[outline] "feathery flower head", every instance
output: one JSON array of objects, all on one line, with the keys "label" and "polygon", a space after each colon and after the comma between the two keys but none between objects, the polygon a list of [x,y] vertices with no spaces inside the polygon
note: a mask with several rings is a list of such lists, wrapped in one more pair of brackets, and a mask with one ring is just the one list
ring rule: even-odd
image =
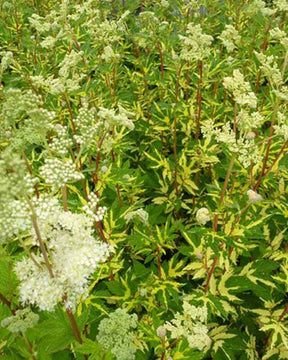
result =
[{"label": "feathery flower head", "polygon": [[105,349],[110,349],[112,354],[116,357],[117,360],[134,360],[137,348],[135,344],[136,336],[134,330],[137,326],[137,315],[135,314],[128,315],[124,309],[118,309],[114,312],[109,314],[109,318],[104,318],[100,323],[98,329],[97,341],[99,341]]},{"label": "feathery flower head", "polygon": [[184,300],[183,307],[183,314],[176,313],[174,319],[171,320],[171,322],[166,322],[165,327],[171,334],[171,339],[177,339],[183,337],[187,338],[190,347],[195,348],[201,351],[206,347],[210,345],[211,341],[208,335],[208,329],[205,324],[207,320],[207,307],[195,307]]},{"label": "feathery flower head", "polygon": [[201,25],[197,24],[189,23],[186,32],[186,36],[180,35],[179,36],[182,45],[182,49],[180,55],[182,59],[187,61],[196,60],[202,60],[210,55],[210,47],[213,41],[213,37],[210,35],[204,34],[202,31]]},{"label": "feathery flower head", "polygon": [[244,77],[242,73],[237,69],[233,71],[233,76],[231,77],[225,77],[223,83],[224,87],[228,90],[232,92],[234,97],[235,102],[240,105],[245,106],[245,105],[252,108],[256,108],[257,104],[257,98],[254,92],[252,92],[250,84],[244,80]]}]

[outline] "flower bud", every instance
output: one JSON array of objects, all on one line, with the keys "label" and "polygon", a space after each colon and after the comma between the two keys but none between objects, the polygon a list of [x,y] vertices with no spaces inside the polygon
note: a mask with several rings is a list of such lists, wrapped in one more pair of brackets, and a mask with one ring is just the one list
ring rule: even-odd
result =
[{"label": "flower bud", "polygon": [[263,197],[261,195],[254,191],[250,189],[250,190],[247,191],[247,194],[250,202],[253,203],[259,202],[263,200]]},{"label": "flower bud", "polygon": [[202,260],[203,256],[200,251],[199,248],[196,253],[197,258],[200,260]]},{"label": "flower bud", "polygon": [[246,134],[246,138],[247,140],[251,140],[255,138],[256,136],[255,132],[249,132]]}]

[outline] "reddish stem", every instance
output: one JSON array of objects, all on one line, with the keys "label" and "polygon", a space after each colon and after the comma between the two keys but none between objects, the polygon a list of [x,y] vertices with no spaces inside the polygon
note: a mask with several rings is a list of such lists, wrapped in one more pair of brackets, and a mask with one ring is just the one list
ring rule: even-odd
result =
[{"label": "reddish stem", "polygon": [[8,307],[12,314],[15,315],[16,312],[13,308],[12,310],[12,305],[11,301],[9,301],[1,292],[0,294],[0,299],[4,305],[5,304]]},{"label": "reddish stem", "polygon": [[[232,170],[234,162],[235,156],[237,155],[233,154],[230,160],[229,166],[226,174],[225,179],[221,193],[219,201],[219,206],[221,206],[224,200],[225,194],[227,189],[228,183]],[[213,262],[208,274],[207,280],[204,291],[207,292],[209,288],[210,281],[216,266],[218,259],[217,255],[215,255]],[[219,215],[215,214],[213,224],[213,229],[216,233],[217,232],[218,226],[218,216]],[[218,246],[220,247],[224,244],[222,243]]]},{"label": "reddish stem", "polygon": [[[256,190],[259,186],[261,183],[263,179],[273,168],[276,163],[279,159],[281,155],[284,151],[287,145],[287,140],[283,145],[280,150],[270,167],[265,171],[265,168],[263,173],[263,170],[261,174],[261,175],[258,180],[256,184],[254,185],[253,189]],[[267,156],[267,151],[266,154]],[[266,157],[265,158],[266,160]],[[266,162],[267,164],[267,161]]]},{"label": "reddish stem", "polygon": [[[179,194],[177,178],[178,176],[178,169],[177,142],[177,118],[178,117],[174,116],[173,125],[173,143],[174,163],[174,168],[175,166],[174,173],[174,187],[177,198]],[[178,70],[177,75],[176,89],[175,96],[175,103],[176,105],[178,101],[179,85],[181,70],[184,63],[185,62],[182,62]]]},{"label": "reddish stem", "polygon": [[[284,317],[288,310],[288,301],[287,303],[281,314],[278,319],[278,322],[280,322],[283,318]],[[270,330],[266,338],[264,343],[264,347],[266,347],[269,341],[270,337],[272,333],[272,331]]]},{"label": "reddish stem", "polygon": [[[54,276],[52,268],[48,258],[48,256],[43,240],[41,236],[37,220],[34,210],[33,208],[32,210],[33,212],[32,217],[32,221],[33,225],[40,247],[42,253],[44,258],[45,264],[49,273],[50,277],[53,278]],[[32,206],[31,203],[29,203],[30,207]]]},{"label": "reddish stem", "polygon": [[209,288],[210,281],[212,276],[218,260],[218,256],[217,258],[216,254],[213,260],[213,262],[208,274],[207,280],[204,291],[207,292]]},{"label": "reddish stem", "polygon": [[186,73],[186,84],[187,88],[186,91],[186,101],[188,101],[190,93],[189,89],[190,85],[190,63],[189,60],[187,65],[188,67]]},{"label": "reddish stem", "polygon": [[81,335],[79,330],[74,316],[71,310],[70,309],[66,309],[66,312],[68,316],[71,327],[72,330],[75,337],[78,342],[78,343],[82,344],[83,342]]},{"label": "reddish stem", "polygon": [[162,279],[161,262],[160,250],[158,244],[156,244],[157,254],[157,264],[159,279]]},{"label": "reddish stem", "polygon": [[160,44],[159,43],[158,41],[157,43],[157,47],[159,51],[160,59],[160,64],[161,78],[165,77],[164,76],[164,67],[163,52]]}]

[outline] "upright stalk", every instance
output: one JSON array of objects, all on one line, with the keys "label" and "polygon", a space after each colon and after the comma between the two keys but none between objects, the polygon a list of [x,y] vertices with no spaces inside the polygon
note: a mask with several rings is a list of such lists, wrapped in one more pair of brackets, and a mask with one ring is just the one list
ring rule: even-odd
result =
[{"label": "upright stalk", "polygon": [[160,44],[157,40],[157,47],[159,52],[160,58],[160,67],[161,77],[163,80],[164,74],[164,67],[163,52]]},{"label": "upright stalk", "polygon": [[186,88],[187,86],[186,93],[186,101],[188,101],[190,93],[189,89],[190,85],[190,61],[188,61],[186,73]]},{"label": "upright stalk", "polygon": [[[219,206],[221,206],[224,200],[225,194],[228,186],[228,182],[231,174],[234,163],[234,162],[236,155],[234,152],[231,157],[227,172],[225,178],[224,182],[219,201]],[[212,265],[208,273],[208,275],[204,291],[207,292],[209,288],[210,281],[216,266],[218,259],[217,255],[215,255],[213,261]],[[215,214],[213,222],[213,229],[216,233],[218,229],[218,214]],[[222,244],[219,245],[222,246]]]},{"label": "upright stalk", "polygon": [[64,186],[63,184],[62,191],[63,206],[63,210],[66,211],[68,210],[68,205],[67,200],[68,202],[67,188],[66,183]]},{"label": "upright stalk", "polygon": [[[177,117],[178,116],[174,115],[173,126],[173,144],[174,164],[174,189],[177,197],[179,196],[178,183],[177,179],[178,175],[178,163],[177,144]],[[184,63],[183,61],[178,69],[176,82],[175,99],[175,104],[179,103],[178,102],[179,87],[181,70]]]},{"label": "upright stalk", "polygon": [[174,168],[175,166],[174,173],[174,187],[177,198],[179,196],[178,183],[177,179],[178,175],[178,164],[177,145],[177,118],[178,117],[174,116],[173,127],[173,145],[174,163]]},{"label": "upright stalk", "polygon": [[31,201],[28,200],[28,203],[30,208],[32,212],[32,216],[31,218],[34,230],[40,247],[42,254],[44,258],[45,264],[51,278],[54,278],[54,274],[50,263],[49,261],[47,252],[45,247],[44,242],[41,236],[40,232],[36,215],[34,208],[31,202]]},{"label": "upright stalk", "polygon": [[203,63],[200,59],[198,62],[198,74],[199,80],[198,80],[197,99],[198,110],[197,112],[196,131],[196,140],[199,140],[200,126],[201,115],[202,109],[202,95],[203,77]]},{"label": "upright stalk", "polygon": [[78,326],[76,322],[75,318],[71,310],[70,309],[66,309],[66,312],[68,316],[71,327],[72,330],[75,337],[78,342],[78,343],[82,344],[83,342],[81,335],[79,331]]}]

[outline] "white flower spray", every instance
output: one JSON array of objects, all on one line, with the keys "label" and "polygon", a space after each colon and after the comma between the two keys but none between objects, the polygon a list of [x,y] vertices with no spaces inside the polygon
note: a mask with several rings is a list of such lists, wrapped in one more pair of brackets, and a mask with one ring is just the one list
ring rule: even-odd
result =
[{"label": "white flower spray", "polygon": [[[40,200],[36,200],[34,204],[36,214],[39,213],[39,228],[42,238],[49,250],[49,260],[53,273],[53,278],[45,266],[43,255],[33,255],[34,260],[25,258],[16,264],[15,269],[17,275],[21,282],[19,289],[21,302],[24,304],[31,304],[37,306],[42,310],[52,311],[57,303],[65,299],[65,306],[73,310],[81,298],[85,298],[88,294],[89,278],[100,265],[102,263],[106,261],[109,255],[109,246],[94,238],[93,219],[83,214],[76,214],[69,211],[62,211],[56,202],[52,200],[52,202]],[[31,235],[37,237],[33,229],[31,229]],[[46,213],[42,210],[46,209]]]},{"label": "white flower spray", "polygon": [[182,337],[187,338],[190,347],[198,349],[199,351],[203,351],[204,348],[210,346],[211,340],[208,335],[208,329],[206,325],[207,319],[207,307],[195,307],[184,300],[183,307],[183,313],[181,314],[177,312],[174,318],[169,322],[165,322],[165,327],[171,334],[171,339],[178,339]]}]

